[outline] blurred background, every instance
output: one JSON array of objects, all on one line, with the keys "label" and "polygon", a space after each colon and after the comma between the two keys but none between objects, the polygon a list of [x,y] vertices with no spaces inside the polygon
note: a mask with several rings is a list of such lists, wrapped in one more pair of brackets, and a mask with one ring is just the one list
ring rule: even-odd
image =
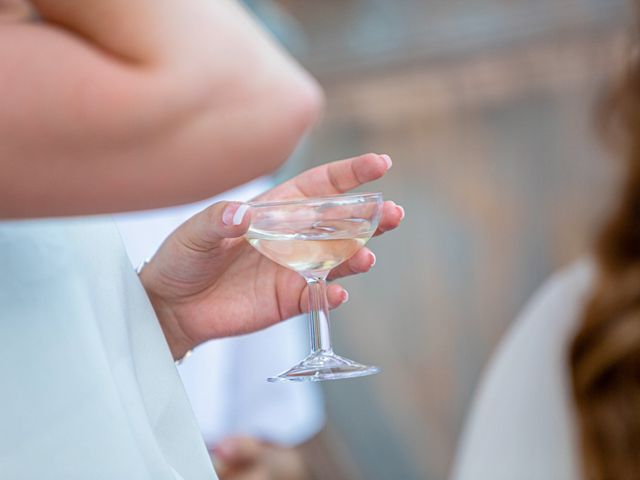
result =
[{"label": "blurred background", "polygon": [[328,100],[326,116],[294,161],[280,174],[285,178],[312,165],[365,152],[389,153],[395,166],[385,179],[369,187],[404,206],[408,217],[399,232],[371,242],[379,260],[370,274],[344,281],[352,300],[333,315],[333,333],[337,351],[357,360],[382,366],[384,372],[376,377],[323,384],[329,422],[324,442],[332,460],[348,479],[445,479],[474,389],[495,346],[532,293],[548,275],[584,255],[610,199],[618,167],[598,142],[593,122],[595,102],[610,76],[620,68],[625,55],[627,3],[623,0],[256,0],[248,3],[324,86]]}]

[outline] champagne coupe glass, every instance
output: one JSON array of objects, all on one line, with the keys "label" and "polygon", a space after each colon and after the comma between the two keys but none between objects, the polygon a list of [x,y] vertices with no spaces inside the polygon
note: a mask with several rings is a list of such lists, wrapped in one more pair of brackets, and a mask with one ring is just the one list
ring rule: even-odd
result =
[{"label": "champagne coupe glass", "polygon": [[331,270],[349,258],[366,243],[376,230],[382,213],[383,198],[381,193],[358,193],[299,200],[250,202],[250,224],[246,237],[250,244],[262,254],[273,261],[302,275],[308,284],[310,309],[309,318],[311,353],[298,364],[267,381],[316,381],[340,379],[370,375],[380,372],[377,367],[363,365],[335,354],[331,345],[329,322],[329,311],[326,294],[326,278]]}]

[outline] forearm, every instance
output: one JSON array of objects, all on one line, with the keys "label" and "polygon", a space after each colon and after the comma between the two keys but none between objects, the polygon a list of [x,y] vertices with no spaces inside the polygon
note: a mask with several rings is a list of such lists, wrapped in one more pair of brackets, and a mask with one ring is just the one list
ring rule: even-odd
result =
[{"label": "forearm", "polygon": [[178,2],[167,0],[30,0],[43,19],[66,29],[107,51],[131,62],[145,65],[164,62],[170,53],[170,49],[179,39],[180,28],[184,30],[184,20],[188,20],[199,0],[187,1],[183,17],[177,16]]},{"label": "forearm", "polygon": [[[247,73],[246,68],[255,68],[257,73],[266,65],[273,64],[280,67],[290,62],[274,43],[235,0],[32,0],[32,3],[47,22],[64,28],[104,50],[133,64],[186,69],[192,72],[207,73],[208,67],[213,67],[215,76],[223,74],[234,77],[240,71]],[[226,67],[222,73],[219,66]]]},{"label": "forearm", "polygon": [[[242,11],[230,2],[127,2],[132,12],[122,11],[125,2],[40,1],[35,2],[43,16],[65,27],[65,31],[50,25],[15,25],[0,30],[0,65],[12,66],[0,70],[0,87],[5,94],[0,115],[0,217],[40,216],[97,213],[156,207],[204,198],[276,167],[283,161],[319,112],[321,94],[313,81],[268,40]],[[169,6],[178,10],[170,16]]]}]

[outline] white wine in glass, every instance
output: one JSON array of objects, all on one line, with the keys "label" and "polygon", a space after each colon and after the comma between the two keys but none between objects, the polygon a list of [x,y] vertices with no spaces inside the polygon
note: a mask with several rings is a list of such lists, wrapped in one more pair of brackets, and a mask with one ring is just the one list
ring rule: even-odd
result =
[{"label": "white wine in glass", "polygon": [[331,270],[349,258],[369,240],[376,230],[382,211],[383,197],[378,193],[340,195],[311,199],[250,203],[250,225],[246,237],[250,244],[269,259],[302,275],[309,286],[310,311],[309,315],[311,350],[310,355],[295,366],[268,381],[318,381],[357,377],[378,373],[378,367],[366,366],[339,356],[333,352],[330,339],[328,306],[326,295],[326,278]]}]

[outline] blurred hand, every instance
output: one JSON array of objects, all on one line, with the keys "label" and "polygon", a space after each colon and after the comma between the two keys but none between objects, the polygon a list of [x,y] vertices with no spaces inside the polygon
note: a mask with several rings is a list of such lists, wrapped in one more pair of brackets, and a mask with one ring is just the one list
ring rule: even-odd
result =
[{"label": "blurred hand", "polygon": [[[218,202],[185,222],[166,240],[152,260],[141,273],[141,279],[154,307],[174,357],[179,358],[189,349],[209,339],[252,332],[307,311],[308,299],[305,281],[300,275],[269,260],[254,249],[243,237],[249,226],[245,205],[234,202]],[[392,165],[388,156],[368,154],[350,159],[325,164],[307,171],[261,195],[257,200],[270,200],[314,197],[343,193],[383,176]],[[333,279],[368,271],[375,262],[375,255],[364,246],[347,261],[334,269],[328,279]],[[392,202],[386,201],[376,235],[396,228],[404,216],[403,209]],[[346,291],[339,285],[331,284],[327,291],[330,308],[335,308],[348,299]]]},{"label": "blurred hand", "polygon": [[212,451],[216,472],[220,480],[306,480],[308,476],[302,457],[295,448],[286,448],[267,443],[251,437],[232,437],[224,440]]}]

